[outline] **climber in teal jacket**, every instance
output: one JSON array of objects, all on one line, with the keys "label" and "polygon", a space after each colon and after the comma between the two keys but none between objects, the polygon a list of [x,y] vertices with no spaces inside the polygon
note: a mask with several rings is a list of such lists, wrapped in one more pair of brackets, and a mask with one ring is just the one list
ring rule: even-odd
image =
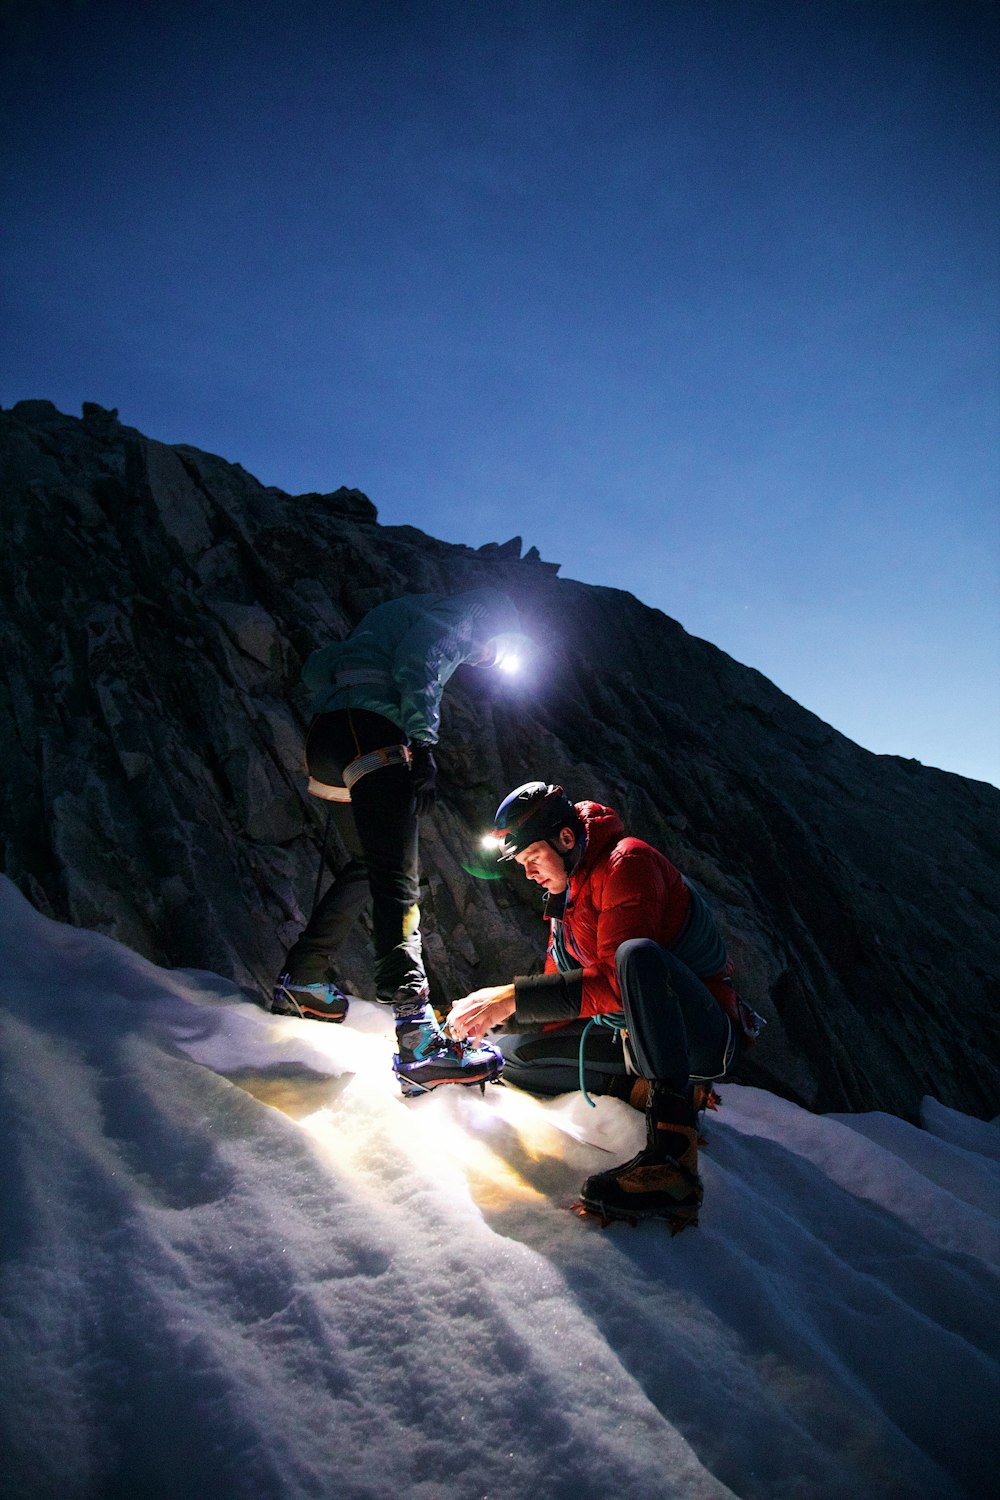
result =
[{"label": "climber in teal jacket", "polygon": [[460,664],[491,665],[520,637],[520,622],[515,608],[507,595],[493,588],[479,588],[453,596],[429,594],[407,595],[374,608],[344,642],[334,642],[310,654],[301,676],[314,695],[312,714],[357,707],[381,715],[398,726],[413,744],[435,744],[438,739],[442,690]]},{"label": "climber in teal jacket", "polygon": [[348,1003],[334,981],[330,965],[370,892],[372,904],[376,996],[396,1009],[398,1053],[394,1064],[406,1092],[422,1091],[441,1082],[471,1082],[470,1071],[494,1077],[502,1063],[492,1047],[458,1047],[443,1036],[430,1008],[419,931],[418,816],[434,806],[437,772],[433,749],[438,740],[442,689],[460,665],[489,666],[500,662],[521,639],[518,613],[507,595],[494,588],[478,588],[453,596],[434,594],[408,595],[375,607],[344,641],[328,644],[309,655],[301,677],[314,696],[304,752],[312,792],[330,802],[339,832],[352,857],[330,887],[287,956],[273,994],[272,1011],[319,1019],[342,1020]]}]

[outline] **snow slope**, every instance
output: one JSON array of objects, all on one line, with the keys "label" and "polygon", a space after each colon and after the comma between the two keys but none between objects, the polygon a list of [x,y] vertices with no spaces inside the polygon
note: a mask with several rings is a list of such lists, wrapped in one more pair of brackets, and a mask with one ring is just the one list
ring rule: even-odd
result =
[{"label": "snow slope", "polygon": [[707,1195],[700,1228],[672,1239],[660,1224],[602,1230],[568,1211],[583,1177],[636,1149],[643,1122],[622,1103],[571,1096],[544,1105],[512,1089],[452,1090],[404,1103],[389,1074],[389,1017],[359,1000],[342,1028],[270,1016],[214,974],[162,971],[111,940],[45,920],[0,878],[3,1260],[0,1287],[0,1491],[8,1500],[215,1497],[446,1500],[696,1500],[932,1500],[989,1493],[999,1463],[1000,1130],[927,1101],[924,1131],[885,1115],[814,1117],[764,1092],[727,1085],[701,1160]]}]

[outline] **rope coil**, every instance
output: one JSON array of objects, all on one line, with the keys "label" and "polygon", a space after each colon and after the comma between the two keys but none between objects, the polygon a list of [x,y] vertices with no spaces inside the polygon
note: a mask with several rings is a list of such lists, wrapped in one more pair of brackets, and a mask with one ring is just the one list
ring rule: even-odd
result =
[{"label": "rope coil", "polygon": [[597,1014],[590,1017],[581,1035],[579,1047],[579,1078],[580,1090],[586,1103],[592,1108],[596,1108],[596,1104],[587,1092],[585,1084],[584,1054],[586,1039],[592,1026],[602,1025],[616,1032],[621,1033],[626,1029],[626,1020],[623,1012],[613,1012]]}]

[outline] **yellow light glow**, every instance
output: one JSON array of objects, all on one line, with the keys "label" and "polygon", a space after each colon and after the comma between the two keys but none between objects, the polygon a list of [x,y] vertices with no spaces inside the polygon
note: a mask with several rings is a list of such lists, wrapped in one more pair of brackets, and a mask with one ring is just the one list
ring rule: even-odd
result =
[{"label": "yellow light glow", "polygon": [[513,1165],[493,1150],[487,1142],[450,1126],[434,1135],[434,1147],[439,1161],[445,1156],[462,1172],[469,1192],[479,1207],[495,1206],[513,1198],[538,1200],[544,1196],[523,1178]]},{"label": "yellow light glow", "polygon": [[[293,1118],[310,1136],[319,1155],[340,1178],[351,1178],[356,1194],[370,1195],[373,1213],[387,1193],[383,1165],[396,1151],[413,1161],[415,1178],[432,1172],[436,1187],[490,1215],[525,1206],[542,1206],[551,1196],[551,1184],[566,1150],[566,1131],[550,1124],[539,1101],[514,1089],[487,1090],[483,1097],[474,1089],[443,1087],[424,1099],[402,1100],[389,1063],[395,1040],[390,1019],[363,1001],[355,1001],[346,1026],[312,1029],[308,1036],[310,1058],[306,1064],[292,1057],[259,1072],[248,1069],[232,1079],[258,1098]],[[304,1029],[286,1018],[269,1018],[276,1042],[300,1039]]]}]

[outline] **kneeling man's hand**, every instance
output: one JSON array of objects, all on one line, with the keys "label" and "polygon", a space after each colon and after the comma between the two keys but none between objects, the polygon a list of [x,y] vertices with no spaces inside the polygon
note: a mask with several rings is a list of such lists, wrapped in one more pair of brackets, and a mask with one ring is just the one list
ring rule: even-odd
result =
[{"label": "kneeling man's hand", "polygon": [[477,1045],[486,1033],[506,1020],[515,1011],[515,992],[513,984],[480,989],[457,1001],[450,1010],[446,1024],[448,1032],[458,1040],[467,1040]]}]

